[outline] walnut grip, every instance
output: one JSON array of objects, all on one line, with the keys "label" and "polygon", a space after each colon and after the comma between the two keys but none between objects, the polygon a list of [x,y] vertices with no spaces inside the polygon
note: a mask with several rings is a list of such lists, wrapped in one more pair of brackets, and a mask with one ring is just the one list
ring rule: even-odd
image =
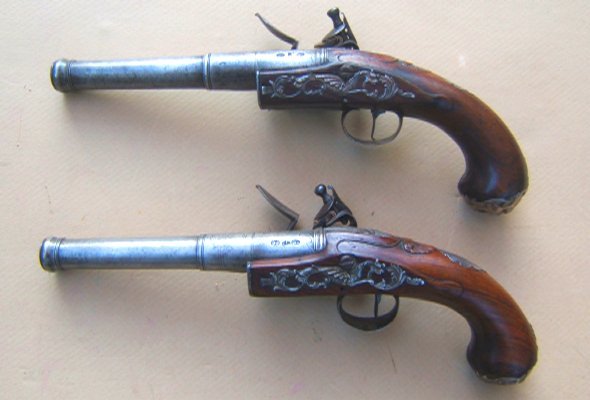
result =
[{"label": "walnut grip", "polygon": [[255,296],[343,295],[382,293],[431,301],[448,307],[463,315],[471,329],[472,337],[467,350],[467,359],[478,376],[488,382],[500,384],[509,384],[521,382],[536,363],[537,355],[536,339],[532,328],[516,302],[491,276],[470,262],[454,254],[429,246],[375,231],[359,230],[355,232],[333,229],[326,232],[327,248],[320,253],[304,257],[256,261],[250,264],[248,272],[250,293]]},{"label": "walnut grip", "polygon": [[528,187],[528,179],[526,161],[515,139],[508,128],[493,110],[474,95],[462,89],[431,72],[419,68],[411,64],[383,55],[359,52],[359,54],[341,56],[339,60],[359,65],[365,64],[370,68],[388,74],[399,86],[398,91],[412,94],[405,96],[391,96],[381,107],[399,112],[405,116],[420,119],[435,125],[440,128],[452,138],[462,150],[466,164],[466,170],[459,183],[458,189],[467,202],[477,210],[497,214],[509,212],[516,206]]},{"label": "walnut grip", "polygon": [[474,95],[430,72],[389,56],[354,50],[330,49],[326,51],[327,63],[321,67],[296,69],[289,71],[272,71],[259,73],[259,101],[262,108],[328,107],[346,110],[359,108],[395,112],[404,117],[416,118],[437,126],[453,139],[462,150],[467,168],[457,187],[470,206],[479,211],[495,214],[507,213],[513,209],[527,190],[528,180],[526,161],[515,139],[507,127],[495,112]]}]

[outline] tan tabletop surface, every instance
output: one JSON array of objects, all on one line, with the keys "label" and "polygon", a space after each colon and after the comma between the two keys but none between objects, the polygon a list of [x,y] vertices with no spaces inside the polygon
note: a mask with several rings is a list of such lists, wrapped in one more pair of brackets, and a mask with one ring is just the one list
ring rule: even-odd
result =
[{"label": "tan tabletop surface", "polygon": [[[420,1],[340,2],[363,49],[393,55],[434,71],[479,96],[499,113],[517,137],[529,164],[530,190],[510,215],[495,217],[470,211],[455,188],[465,166],[459,148],[436,127],[409,119],[396,143],[375,149],[355,145],[340,133],[338,112],[259,111],[255,93],[187,91],[109,92],[65,96],[51,89],[47,70],[56,58],[96,59],[182,55],[286,48],[253,17],[257,11],[310,48],[331,28],[325,12],[334,3],[323,1],[126,1],[10,1],[4,2],[0,22],[0,265],[3,283],[0,292],[0,398],[5,399],[155,399],[216,398],[279,399],[418,399],[590,399],[589,290],[590,271],[585,253],[589,229],[589,45],[588,4],[584,1],[552,2]],[[187,271],[79,272],[51,275],[38,268],[37,252],[43,237],[54,235],[73,237],[172,235],[281,229],[285,223],[261,198],[254,186],[260,184],[301,213],[301,226],[308,227],[321,202],[311,192],[320,181],[334,185],[363,225],[452,250],[484,266],[517,300],[535,328],[540,351],[538,365],[524,383],[509,388],[486,384],[475,377],[464,357],[470,333],[464,320],[452,311],[431,303],[403,299],[397,321],[379,332],[363,334],[340,321],[333,298],[250,299],[244,275]]]}]

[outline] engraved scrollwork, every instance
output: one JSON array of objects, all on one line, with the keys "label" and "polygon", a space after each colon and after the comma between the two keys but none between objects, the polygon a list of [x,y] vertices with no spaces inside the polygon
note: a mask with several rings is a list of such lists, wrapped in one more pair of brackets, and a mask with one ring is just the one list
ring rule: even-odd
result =
[{"label": "engraved scrollwork", "polygon": [[425,284],[423,279],[409,276],[399,265],[382,262],[378,260],[369,260],[359,261],[353,256],[346,255],[341,258],[338,266],[322,266],[312,265],[303,269],[291,268],[283,268],[275,272],[270,272],[269,277],[261,279],[261,286],[272,287],[273,291],[279,291],[296,292],[302,289],[324,289],[334,286],[350,288],[365,284],[381,291],[391,291],[405,284],[420,286]]},{"label": "engraved scrollwork", "polygon": [[404,251],[411,254],[428,254],[434,251],[436,249],[431,246],[419,243],[413,241],[408,239],[403,239],[405,240],[400,240],[399,244]]},{"label": "engraved scrollwork", "polygon": [[397,95],[408,98],[415,98],[415,94],[401,89],[394,79],[390,75],[367,69],[354,69],[350,66],[345,65],[340,69],[340,73],[323,73],[287,74],[281,75],[274,80],[269,81],[270,87],[267,93],[272,97],[285,98],[308,97],[312,96],[335,97],[362,96],[373,100],[382,101]]},{"label": "engraved scrollwork", "polygon": [[476,210],[481,212],[499,215],[501,214],[510,212],[520,201],[522,197],[526,192],[526,190],[520,192],[509,198],[505,199],[499,198],[495,198],[481,201],[465,196],[464,197],[466,201],[470,206]]},{"label": "engraved scrollwork", "polygon": [[446,257],[453,263],[458,265],[464,268],[473,269],[479,271],[485,272],[485,271],[473,263],[466,259],[453,253],[452,253],[445,251],[441,251],[442,254]]}]

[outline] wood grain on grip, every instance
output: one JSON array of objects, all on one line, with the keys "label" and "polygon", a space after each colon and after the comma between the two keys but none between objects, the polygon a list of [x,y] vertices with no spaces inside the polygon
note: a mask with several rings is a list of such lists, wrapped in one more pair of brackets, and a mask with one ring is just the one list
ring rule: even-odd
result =
[{"label": "wood grain on grip", "polygon": [[259,102],[262,108],[324,107],[345,109],[356,108],[365,108],[395,111],[406,117],[416,118],[433,124],[445,131],[461,148],[466,162],[466,170],[458,185],[459,190],[469,204],[477,210],[497,214],[509,212],[513,209],[527,190],[528,180],[526,161],[515,139],[505,124],[490,108],[474,95],[456,86],[435,74],[389,56],[347,49],[330,49],[325,52],[329,63],[320,67],[295,69],[290,71],[264,71],[259,74]]},{"label": "wood grain on grip", "polygon": [[467,350],[468,361],[479,377],[487,381],[503,384],[516,383],[523,380],[536,362],[537,350],[534,332],[520,308],[508,293],[487,273],[468,261],[454,254],[408,240],[369,230],[346,230],[326,229],[327,247],[323,252],[306,257],[256,261],[250,264],[248,274],[250,293],[255,296],[293,296],[385,293],[431,301],[447,306],[464,316],[472,330],[472,338]]}]

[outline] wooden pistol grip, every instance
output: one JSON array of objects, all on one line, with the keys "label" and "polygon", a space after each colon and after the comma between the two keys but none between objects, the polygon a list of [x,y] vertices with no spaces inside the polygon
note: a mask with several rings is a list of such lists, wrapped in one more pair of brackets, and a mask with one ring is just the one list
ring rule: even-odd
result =
[{"label": "wooden pistol grip", "polygon": [[408,240],[373,231],[326,230],[328,245],[323,252],[304,257],[253,261],[248,268],[249,292],[255,296],[278,296],[344,295],[381,293],[427,300],[449,307],[462,315],[470,326],[472,335],[467,351],[467,359],[479,377],[489,382],[503,384],[517,383],[523,380],[535,364],[537,357],[536,339],[531,326],[515,301],[491,276],[470,262],[454,254]]},{"label": "wooden pistol grip", "polygon": [[448,134],[462,150],[466,164],[466,170],[459,182],[458,189],[470,206],[479,211],[496,214],[507,213],[513,209],[527,190],[528,180],[526,161],[513,135],[496,113],[474,95],[430,72],[389,56],[353,50],[329,49],[327,53],[328,63],[320,68],[302,68],[297,70],[261,72],[259,76],[259,102],[262,108],[326,107],[346,109],[361,108],[394,111],[402,116],[416,118],[433,124]]}]

